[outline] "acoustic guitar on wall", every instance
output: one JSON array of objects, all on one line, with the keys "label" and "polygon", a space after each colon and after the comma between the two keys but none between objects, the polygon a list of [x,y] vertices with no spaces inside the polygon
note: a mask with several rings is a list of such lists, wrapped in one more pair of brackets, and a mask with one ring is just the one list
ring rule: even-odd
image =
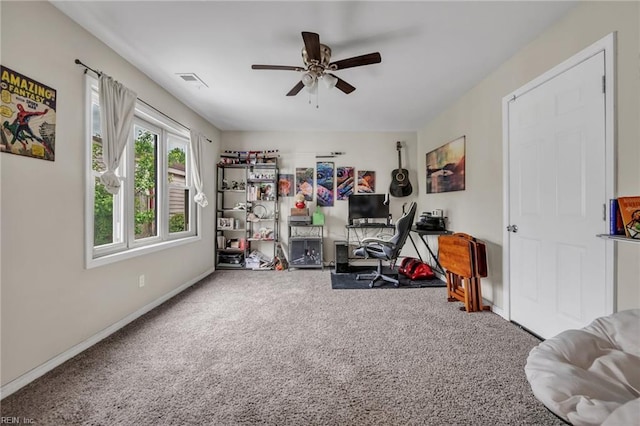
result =
[{"label": "acoustic guitar on wall", "polygon": [[397,197],[404,197],[410,195],[412,192],[412,186],[409,180],[409,173],[407,169],[402,168],[401,155],[402,144],[399,140],[396,144],[396,146],[398,153],[398,168],[393,170],[391,174],[392,182],[391,182],[389,191],[392,196]]}]

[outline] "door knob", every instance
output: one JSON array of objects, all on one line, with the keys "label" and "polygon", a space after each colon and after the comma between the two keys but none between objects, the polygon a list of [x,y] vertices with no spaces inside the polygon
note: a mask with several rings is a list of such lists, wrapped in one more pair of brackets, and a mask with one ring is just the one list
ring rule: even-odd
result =
[{"label": "door knob", "polygon": [[517,233],[518,229],[517,225],[510,225],[506,227],[507,231],[515,233]]}]

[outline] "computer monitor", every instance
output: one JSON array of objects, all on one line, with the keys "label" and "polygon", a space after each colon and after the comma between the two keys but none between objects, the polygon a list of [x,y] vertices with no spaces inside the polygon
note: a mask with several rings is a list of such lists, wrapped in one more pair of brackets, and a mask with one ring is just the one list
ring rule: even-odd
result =
[{"label": "computer monitor", "polygon": [[355,219],[362,219],[366,223],[370,219],[388,219],[389,213],[389,203],[386,201],[388,197],[384,194],[351,194],[348,199],[349,205],[349,224],[353,224]]}]

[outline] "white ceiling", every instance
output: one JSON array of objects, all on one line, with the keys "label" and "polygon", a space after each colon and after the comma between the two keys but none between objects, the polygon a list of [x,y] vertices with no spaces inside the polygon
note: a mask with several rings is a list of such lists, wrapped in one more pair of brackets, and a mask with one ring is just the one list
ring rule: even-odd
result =
[{"label": "white ceiling", "polygon": [[[254,130],[415,131],[423,126],[568,11],[577,3],[565,1],[522,1],[506,2],[464,1],[382,2],[378,1],[332,2],[310,1],[259,2],[226,1],[54,1],[55,6],[221,130]],[[294,97],[284,96],[300,79],[301,74],[293,71],[251,70],[251,64],[302,66],[302,31],[318,32],[321,42],[332,49],[332,61],[378,51],[382,57],[382,63],[336,71],[336,75],[358,88],[349,95],[320,86],[317,102],[304,90]],[[210,87],[201,88],[185,83],[176,73],[195,73]],[[92,67],[110,74],[109,63],[88,63]]]}]

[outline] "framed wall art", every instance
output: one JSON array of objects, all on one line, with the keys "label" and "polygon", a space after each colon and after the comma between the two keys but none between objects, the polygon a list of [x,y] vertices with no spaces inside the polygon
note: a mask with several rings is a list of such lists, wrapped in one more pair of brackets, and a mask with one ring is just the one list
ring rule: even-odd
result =
[{"label": "framed wall art", "polygon": [[295,195],[294,190],[294,181],[293,174],[278,174],[278,195],[281,197],[291,197]]},{"label": "framed wall art", "polygon": [[349,196],[354,192],[354,175],[355,171],[354,167],[345,166],[341,166],[336,169],[337,198],[337,200],[348,200]]},{"label": "framed wall art", "polygon": [[375,193],[376,177],[376,172],[374,171],[362,170],[358,170],[357,174],[358,178],[357,187],[357,193]]},{"label": "framed wall art", "polygon": [[314,192],[314,167],[309,167],[307,168],[296,168],[295,177],[295,188],[296,194],[301,192],[304,196],[306,201],[312,201]]},{"label": "framed wall art", "polygon": [[31,78],[4,66],[0,66],[0,81],[1,95],[0,114],[3,123],[0,129],[0,149],[3,152],[51,161],[55,160],[56,99],[56,90],[49,87]]},{"label": "framed wall art", "polygon": [[334,189],[334,172],[335,168],[333,162],[317,162],[316,167],[316,181],[317,185],[316,189],[317,203],[319,207],[329,207],[334,205],[335,192]]},{"label": "framed wall art", "polygon": [[426,154],[426,193],[438,193],[465,190],[465,150],[466,136],[462,136]]}]

